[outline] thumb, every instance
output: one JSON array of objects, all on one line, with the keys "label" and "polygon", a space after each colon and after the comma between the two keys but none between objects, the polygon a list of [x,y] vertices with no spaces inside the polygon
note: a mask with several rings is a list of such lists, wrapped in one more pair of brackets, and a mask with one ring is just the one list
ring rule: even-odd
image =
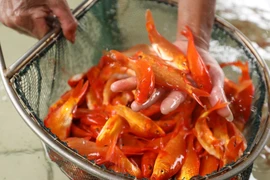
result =
[{"label": "thumb", "polygon": [[50,4],[49,3],[49,7],[52,11],[57,17],[61,25],[61,27],[63,31],[64,36],[70,41],[73,43],[75,42],[76,29],[77,29],[78,24],[76,20],[72,14],[66,1],[67,0],[56,0],[58,1],[52,0]]},{"label": "thumb", "polygon": [[[227,102],[227,99],[224,92],[222,87],[218,86],[214,86],[213,88],[210,96],[209,99],[211,106],[214,106],[220,99],[221,101],[222,102]],[[233,121],[234,118],[232,113],[229,107],[230,106],[227,106],[223,108],[218,110],[218,114],[224,117],[229,121]]]},{"label": "thumb", "polygon": [[184,103],[184,101],[186,97],[186,93],[185,93],[178,91],[173,91],[171,92],[170,92],[166,98],[162,101],[161,106],[161,113],[163,114],[167,114],[171,112],[177,108],[183,101]]},{"label": "thumb", "polygon": [[[222,102],[228,102],[224,91],[224,77],[225,75],[223,71],[216,60],[209,54],[209,52],[204,50],[200,48],[199,51],[202,57],[205,62],[209,67],[209,74],[210,74],[213,85],[213,86],[209,99],[211,106],[214,106],[219,100]],[[218,110],[218,114],[224,117],[229,121],[233,121],[234,117],[233,116],[232,110],[231,112],[230,108],[228,104],[227,106],[223,108]]]}]

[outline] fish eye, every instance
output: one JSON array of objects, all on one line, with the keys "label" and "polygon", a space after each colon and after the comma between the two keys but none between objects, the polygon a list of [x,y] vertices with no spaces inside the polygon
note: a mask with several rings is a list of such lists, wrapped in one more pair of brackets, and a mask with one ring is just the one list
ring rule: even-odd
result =
[{"label": "fish eye", "polygon": [[165,174],[165,170],[162,169],[160,170],[161,174]]}]

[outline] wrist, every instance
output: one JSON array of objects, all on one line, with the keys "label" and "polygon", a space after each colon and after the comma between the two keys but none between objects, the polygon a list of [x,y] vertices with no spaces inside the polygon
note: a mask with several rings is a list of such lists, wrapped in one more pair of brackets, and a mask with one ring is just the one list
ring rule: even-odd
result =
[{"label": "wrist", "polygon": [[178,7],[178,23],[177,40],[182,40],[186,39],[181,33],[181,31],[185,29],[185,26],[188,26],[192,31],[194,37],[195,45],[203,49],[208,50],[209,48],[209,44],[211,36],[212,27],[214,22],[215,12],[215,6],[216,0],[179,0]]},{"label": "wrist", "polygon": [[[197,33],[195,33],[192,31],[194,39],[195,46],[206,51],[210,50],[209,49],[209,46],[210,38],[207,37]],[[188,42],[187,38],[183,35],[180,33],[179,33],[177,39],[177,41]],[[184,28],[179,31],[180,32],[183,30],[186,30]],[[191,30],[193,28],[189,26]]]}]

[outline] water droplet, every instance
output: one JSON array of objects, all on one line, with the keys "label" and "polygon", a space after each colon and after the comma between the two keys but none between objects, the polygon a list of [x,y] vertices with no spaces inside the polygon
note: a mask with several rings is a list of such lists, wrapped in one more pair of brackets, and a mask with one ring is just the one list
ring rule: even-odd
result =
[{"label": "water droplet", "polygon": [[252,105],[251,110],[252,112],[256,112],[257,111],[257,107],[253,106]]}]

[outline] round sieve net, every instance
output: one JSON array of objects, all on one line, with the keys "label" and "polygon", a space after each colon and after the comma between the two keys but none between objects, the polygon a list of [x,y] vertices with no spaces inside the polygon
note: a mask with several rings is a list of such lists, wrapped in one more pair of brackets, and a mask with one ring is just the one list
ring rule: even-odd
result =
[{"label": "round sieve net", "polygon": [[[60,95],[68,89],[67,81],[69,77],[77,73],[84,72],[99,61],[103,50],[113,49],[120,50],[126,49],[134,45],[144,43],[149,44],[147,33],[145,29],[145,9],[151,9],[159,32],[172,42],[176,36],[177,7],[165,1],[137,0],[101,0],[96,2],[78,15],[79,25],[75,44],[69,43],[63,36],[59,36],[55,42],[45,49],[29,63],[21,69],[17,74],[12,77],[12,84],[18,96],[33,119],[37,123],[52,136],[54,136],[43,124],[43,119],[47,113],[48,107],[60,97]],[[255,58],[246,46],[233,36],[230,30],[226,29],[220,23],[216,22],[213,28],[210,49],[211,54],[220,62],[227,62],[234,61],[238,59],[249,62],[250,68],[250,73],[255,87],[256,87],[250,120],[246,127],[244,133],[248,143],[248,147],[243,156],[236,162],[225,167],[219,172],[212,173],[206,177],[194,177],[194,179],[202,179],[215,177],[229,170],[235,166],[239,166],[245,160],[256,143],[256,138],[259,137],[260,129],[260,125],[266,123],[261,119],[263,105],[265,97],[265,81],[262,76],[262,71],[258,66]],[[97,175],[91,174],[79,168],[76,164],[72,164],[70,161],[48,147],[45,148],[51,160],[58,164],[62,171],[71,179],[86,179],[95,180]],[[234,177],[240,179],[248,179],[253,166],[247,167],[242,166],[242,172]],[[236,69],[228,68],[224,70],[227,77],[233,79],[240,73]],[[133,177],[126,175],[120,175],[100,167],[100,173],[107,171],[114,177],[117,175],[132,179]],[[61,142],[55,137],[55,143],[65,144]],[[94,163],[89,161],[89,166],[96,166]],[[75,151],[73,156],[79,156]]]}]

